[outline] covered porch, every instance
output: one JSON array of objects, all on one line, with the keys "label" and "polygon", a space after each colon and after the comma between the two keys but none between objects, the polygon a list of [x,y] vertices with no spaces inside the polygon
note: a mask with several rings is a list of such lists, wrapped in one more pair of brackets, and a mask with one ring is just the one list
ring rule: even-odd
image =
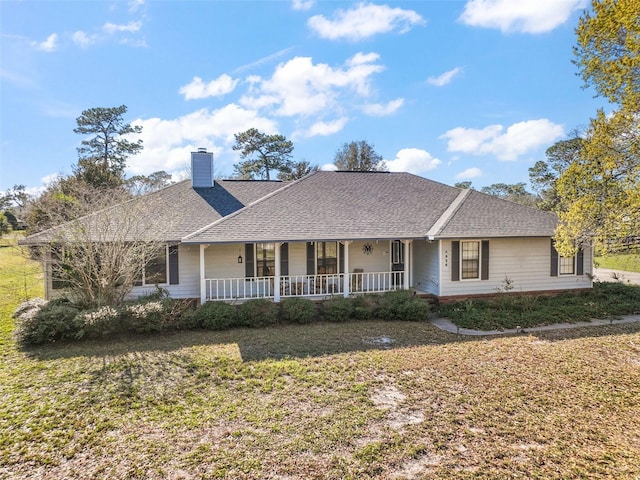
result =
[{"label": "covered porch", "polygon": [[283,299],[292,297],[323,298],[334,295],[347,296],[360,293],[373,293],[412,288],[412,239],[374,239],[368,240],[275,242],[224,244],[200,244],[200,302],[215,301],[239,301],[257,298],[264,298],[279,302]]}]

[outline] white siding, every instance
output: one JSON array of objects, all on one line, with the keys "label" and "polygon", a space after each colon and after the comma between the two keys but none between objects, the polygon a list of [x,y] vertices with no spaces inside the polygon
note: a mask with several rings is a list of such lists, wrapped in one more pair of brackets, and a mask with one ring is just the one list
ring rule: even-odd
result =
[{"label": "white siding", "polygon": [[[373,240],[371,241],[353,241],[349,246],[349,265],[344,269],[352,274],[355,267],[361,269],[365,272],[386,272],[390,270],[390,241],[385,240],[377,241]],[[367,243],[371,244],[372,248],[372,253],[368,255],[363,252],[362,248]]]},{"label": "white siding", "polygon": [[179,245],[178,252],[179,278],[179,285],[169,285],[168,288],[173,298],[197,298],[200,296],[199,263],[199,245]]},{"label": "white siding", "polygon": [[[349,246],[349,264],[345,269],[347,273],[352,272],[354,268],[359,268],[364,270],[364,272],[385,272],[390,270],[390,259],[389,255],[390,245],[390,241],[373,241],[353,241]],[[306,275],[306,242],[294,242],[289,244],[289,271],[290,275]],[[365,243],[370,243],[373,247],[373,252],[369,255],[364,254],[362,250]]]},{"label": "white siding", "polygon": [[289,274],[293,276],[302,275],[307,275],[306,266],[306,242],[294,242],[289,244],[288,251],[289,256],[288,260],[289,266]]},{"label": "white siding", "polygon": [[424,240],[414,240],[412,244],[413,248],[414,284],[416,291],[439,295],[440,291],[439,270],[439,254],[438,256],[439,245],[439,241],[428,242]]},{"label": "white siding", "polygon": [[584,251],[584,275],[560,275],[554,278],[550,274],[550,238],[541,238],[489,239],[489,280],[469,280],[451,281],[451,241],[442,241],[440,259],[441,296],[447,296],[477,294],[490,294],[503,287],[503,282],[506,276],[513,281],[513,293],[521,292],[589,288],[593,285],[589,277],[592,273],[592,255],[590,250]]},{"label": "white siding", "polygon": [[[241,278],[245,277],[245,248],[244,244],[231,244],[229,245],[211,245],[205,251],[205,278]],[[243,258],[243,262],[241,265],[237,260],[240,254]]]},{"label": "white siding", "polygon": [[[195,245],[178,245],[179,284],[173,285],[164,284],[160,286],[168,291],[171,297],[176,298],[199,298],[200,294],[199,267],[199,246]],[[152,293],[155,289],[155,286],[135,286],[127,298],[134,298]]]}]

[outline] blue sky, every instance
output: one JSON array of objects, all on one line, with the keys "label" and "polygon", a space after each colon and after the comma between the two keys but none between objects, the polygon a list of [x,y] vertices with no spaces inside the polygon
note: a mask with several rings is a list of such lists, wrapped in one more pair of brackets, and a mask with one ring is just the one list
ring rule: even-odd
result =
[{"label": "blue sky", "polygon": [[366,139],[387,162],[390,170],[407,171],[449,184],[470,179],[477,188],[497,182],[528,182],[528,168],[544,157],[545,150],[608,105],[590,89],[583,89],[576,67],[571,62],[577,22],[587,0],[508,0],[348,2],[330,1],[55,1],[1,1],[1,125],[0,191],[18,183],[35,189],[57,174],[70,174],[81,137],[73,132],[75,120],[85,108],[128,105],[127,121],[143,127],[144,152],[129,159],[128,175],[164,170],[178,174],[185,172],[191,151],[203,146],[214,152],[216,176],[230,176],[239,157],[231,148],[234,134],[253,127],[268,133],[281,133],[294,142],[294,158],[322,166],[333,162],[336,151],[346,142]]}]

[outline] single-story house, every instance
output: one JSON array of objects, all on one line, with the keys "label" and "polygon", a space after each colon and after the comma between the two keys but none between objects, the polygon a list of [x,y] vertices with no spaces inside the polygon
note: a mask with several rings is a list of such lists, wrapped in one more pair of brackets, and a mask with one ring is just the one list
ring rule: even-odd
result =
[{"label": "single-story house", "polygon": [[[289,297],[322,298],[328,296],[407,289],[445,299],[493,294],[504,287],[506,278],[512,283],[514,292],[543,293],[592,288],[592,252],[587,249],[572,257],[561,257],[555,249],[552,238],[557,222],[556,215],[471,190],[460,189],[407,173],[318,171],[291,182],[273,181],[213,180],[213,154],[202,149],[192,154],[192,178],[113,208],[143,207],[146,216],[137,226],[135,237],[161,240],[167,247],[132,292],[133,296],[143,295],[156,283],[167,289],[173,298],[196,298],[203,302],[267,298],[277,301]],[[59,227],[27,237],[22,243],[34,245],[54,242]],[[49,262],[45,266],[46,296],[55,296],[55,282]],[[91,225],[91,215],[83,220]]]}]

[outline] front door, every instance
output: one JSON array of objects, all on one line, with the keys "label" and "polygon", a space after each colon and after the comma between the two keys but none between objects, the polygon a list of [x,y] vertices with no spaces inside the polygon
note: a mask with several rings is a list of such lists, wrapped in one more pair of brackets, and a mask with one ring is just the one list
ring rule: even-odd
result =
[{"label": "front door", "polygon": [[393,240],[391,247],[391,261],[392,281],[392,285],[404,285],[405,256],[405,247],[403,242],[399,240]]}]

